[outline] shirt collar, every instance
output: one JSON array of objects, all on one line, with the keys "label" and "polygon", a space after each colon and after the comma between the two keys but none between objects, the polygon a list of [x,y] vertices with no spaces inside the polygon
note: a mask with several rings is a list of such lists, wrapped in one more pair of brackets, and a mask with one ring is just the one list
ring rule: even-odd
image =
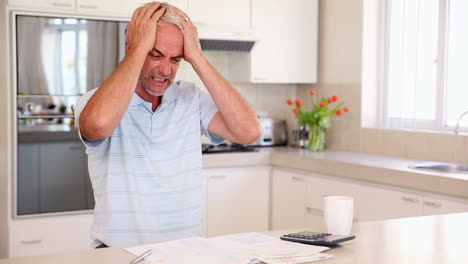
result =
[{"label": "shirt collar", "polygon": [[[177,99],[181,93],[182,91],[180,85],[180,81],[178,81],[172,83],[165,92],[162,97],[162,101],[167,102],[173,101]],[[141,104],[148,103],[142,98],[135,92],[130,103],[130,106],[136,106]]]}]

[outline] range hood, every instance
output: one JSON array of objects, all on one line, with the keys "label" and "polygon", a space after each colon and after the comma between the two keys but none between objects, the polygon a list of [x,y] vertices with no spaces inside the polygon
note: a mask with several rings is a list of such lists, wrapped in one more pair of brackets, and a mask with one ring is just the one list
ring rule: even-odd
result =
[{"label": "range hood", "polygon": [[220,51],[227,51],[248,52],[251,50],[254,44],[257,39],[253,32],[247,31],[239,31],[216,28],[200,27],[198,29],[201,46],[203,50]]}]

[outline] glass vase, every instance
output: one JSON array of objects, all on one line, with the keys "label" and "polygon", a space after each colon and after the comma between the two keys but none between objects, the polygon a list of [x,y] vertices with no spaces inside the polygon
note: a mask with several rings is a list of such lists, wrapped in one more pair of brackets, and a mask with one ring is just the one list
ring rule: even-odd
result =
[{"label": "glass vase", "polygon": [[321,151],[324,149],[325,141],[325,130],[323,127],[317,126],[310,126],[309,129],[309,151],[314,152]]}]

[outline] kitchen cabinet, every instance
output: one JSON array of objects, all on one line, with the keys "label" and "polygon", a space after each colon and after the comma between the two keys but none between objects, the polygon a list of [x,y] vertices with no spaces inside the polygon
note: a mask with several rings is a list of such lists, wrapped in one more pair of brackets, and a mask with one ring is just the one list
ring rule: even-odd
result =
[{"label": "kitchen cabinet", "polygon": [[388,187],[380,186],[359,186],[360,194],[359,192],[360,208],[358,213],[361,221],[369,221],[390,219],[397,218],[413,217],[422,215],[421,206],[421,198],[413,193],[394,190],[389,189]]},{"label": "kitchen cabinet", "polygon": [[49,11],[47,12],[56,11],[60,11],[71,12],[75,11],[75,0],[33,0],[35,1],[27,0],[8,0],[8,5],[13,9],[19,10],[38,11]]},{"label": "kitchen cabinet", "polygon": [[[86,0],[37,0],[33,1],[27,0],[8,0],[8,4],[12,9],[30,11],[42,11],[49,12],[53,11],[71,13],[78,15],[92,15],[118,18],[128,20],[130,19],[135,9],[149,2],[145,0]],[[164,1],[179,7],[183,10],[187,10],[187,0],[168,0]]]},{"label": "kitchen cabinet", "polygon": [[272,169],[271,211],[271,218],[272,230],[287,229],[298,228],[305,227],[306,215],[305,205],[306,197],[306,176],[277,169]]},{"label": "kitchen cabinet", "polygon": [[256,166],[251,167],[223,168],[204,169],[205,185],[205,230],[207,237],[244,232],[260,232],[269,230],[269,200],[270,178],[270,167]]},{"label": "kitchen cabinet", "polygon": [[321,229],[324,225],[323,220],[323,195],[344,195],[354,197],[354,221],[371,221],[428,215],[468,212],[468,200],[436,194],[353,180],[310,172],[293,171],[275,167],[272,171],[272,229],[308,227]]},{"label": "kitchen cabinet", "polygon": [[91,249],[90,248],[92,242],[89,236],[89,231],[93,220],[93,216],[90,212],[86,214],[81,214],[62,216],[52,216],[40,218],[19,219],[15,219],[10,222],[9,234],[9,257],[17,257],[69,252]]},{"label": "kitchen cabinet", "polygon": [[[121,0],[117,1],[113,0],[77,0],[77,12],[81,14],[107,15],[115,17],[127,18],[130,19],[134,11],[138,8],[151,1],[143,0]],[[167,2],[174,5],[183,10],[186,10],[187,6],[187,0],[168,0]]]},{"label": "kitchen cabinet", "polygon": [[[276,195],[281,193],[274,186],[280,186],[286,190],[290,184],[286,184],[288,180],[294,177],[303,181],[306,188],[304,202],[299,198],[295,201],[297,208],[294,209],[297,215],[302,219],[303,212],[305,211],[305,226],[309,227],[311,226],[319,228],[323,225],[323,196],[328,195],[344,195],[354,197],[354,221],[371,221],[427,215],[432,215],[463,212],[468,212],[468,200],[436,194],[372,183],[348,179],[311,172],[293,171],[279,168],[275,168],[272,172],[273,177],[272,200],[272,218],[273,228],[275,228],[275,223],[281,223],[280,219],[287,219],[289,209],[274,200],[283,198],[275,198]],[[300,193],[304,192],[300,188],[296,187],[289,191],[292,195],[298,195],[290,191],[293,189]],[[294,225],[299,226],[293,219],[289,219],[290,226]],[[282,176],[285,179],[277,179]],[[282,185],[274,183],[282,183]]]},{"label": "kitchen cabinet", "polygon": [[187,12],[194,24],[202,31],[204,27],[225,29],[244,30],[250,30],[251,26],[251,0],[239,0],[235,1],[227,0],[188,0],[188,8]]},{"label": "kitchen cabinet", "polygon": [[252,0],[252,30],[258,38],[250,53],[237,56],[231,60],[230,80],[241,82],[266,83],[316,83],[317,75],[318,0],[312,0]]},{"label": "kitchen cabinet", "polygon": [[[358,190],[352,185],[348,183],[340,181],[335,181],[325,178],[318,174],[309,172],[300,172],[277,168],[272,169],[272,229],[302,228],[305,227],[320,231],[324,228],[323,211],[323,204],[322,200],[324,195],[343,195],[355,197]],[[355,221],[357,221],[357,216],[355,213]],[[357,203],[355,200],[355,212]]]},{"label": "kitchen cabinet", "polygon": [[456,201],[456,199],[450,198],[440,198],[422,197],[422,214],[426,216],[429,215],[436,215],[452,213],[468,212],[468,201]]}]

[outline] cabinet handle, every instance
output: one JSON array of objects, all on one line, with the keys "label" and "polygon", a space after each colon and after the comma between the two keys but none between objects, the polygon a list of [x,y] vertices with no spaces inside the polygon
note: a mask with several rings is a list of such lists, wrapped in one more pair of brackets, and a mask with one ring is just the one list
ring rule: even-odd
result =
[{"label": "cabinet handle", "polygon": [[96,9],[99,7],[96,5],[86,5],[80,4],[80,8],[92,9]]},{"label": "cabinet handle", "polygon": [[42,240],[24,240],[20,242],[23,244],[37,244],[42,242]]},{"label": "cabinet handle", "polygon": [[292,180],[297,181],[303,181],[304,179],[300,177],[294,176],[293,175]]},{"label": "cabinet handle", "polygon": [[254,80],[259,81],[264,81],[268,79],[265,77],[254,77]]},{"label": "cabinet handle", "polygon": [[402,196],[402,200],[406,202],[417,203],[419,202],[419,200],[415,198],[403,197]]},{"label": "cabinet handle", "polygon": [[54,6],[67,7],[71,7],[72,5],[71,3],[67,3],[53,2],[52,5]]},{"label": "cabinet handle", "polygon": [[209,179],[224,179],[228,176],[224,175],[214,175],[209,177],[211,178]]},{"label": "cabinet handle", "polygon": [[437,208],[439,208],[443,205],[440,203],[433,202],[425,201],[424,202],[425,205]]},{"label": "cabinet handle", "polygon": [[323,210],[314,208],[309,206],[306,207],[306,212],[308,213],[315,212],[322,213],[323,215]]}]

